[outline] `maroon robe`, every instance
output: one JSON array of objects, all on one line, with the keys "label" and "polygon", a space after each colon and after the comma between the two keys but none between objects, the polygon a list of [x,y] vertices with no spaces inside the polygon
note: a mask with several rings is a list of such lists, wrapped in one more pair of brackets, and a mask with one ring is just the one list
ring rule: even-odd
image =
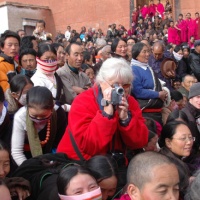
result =
[{"label": "maroon robe", "polygon": [[151,17],[155,16],[156,10],[156,5],[154,4],[150,4],[149,7],[149,13],[150,17]]},{"label": "maroon robe", "polygon": [[149,16],[149,8],[147,7],[143,7],[141,10],[142,17],[145,19],[148,14]]},{"label": "maroon robe", "polygon": [[159,13],[159,15],[160,13],[163,18],[163,14],[165,10],[163,4],[162,3],[159,3],[156,5],[157,9],[157,10]]},{"label": "maroon robe", "polygon": [[200,39],[200,17],[195,19],[196,29],[195,39],[198,40]]},{"label": "maroon robe", "polygon": [[139,12],[140,11],[133,11],[132,16],[132,22],[138,23],[136,22],[138,22]]},{"label": "maroon robe", "polygon": [[195,38],[196,34],[196,25],[194,20],[192,19],[186,19],[186,22],[188,30],[188,41],[189,41],[191,36],[194,36]]},{"label": "maroon robe", "polygon": [[169,27],[168,30],[168,43],[170,43],[178,45],[181,43],[180,38],[178,31],[175,27]]},{"label": "maroon robe", "polygon": [[181,29],[180,35],[181,41],[181,43],[186,42],[188,42],[188,34],[187,30],[188,32],[187,28],[187,24],[185,20],[179,20],[178,19],[177,24],[176,26],[180,29]]}]

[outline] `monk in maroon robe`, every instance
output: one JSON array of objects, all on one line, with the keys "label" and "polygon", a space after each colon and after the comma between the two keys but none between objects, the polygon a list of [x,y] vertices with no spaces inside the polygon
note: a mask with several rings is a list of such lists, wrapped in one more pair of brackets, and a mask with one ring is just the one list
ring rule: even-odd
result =
[{"label": "monk in maroon robe", "polygon": [[187,13],[186,18],[187,16],[186,23],[188,30],[188,42],[190,40],[191,36],[195,36],[194,37],[196,36],[196,26],[195,21],[191,18],[191,14],[189,13]]},{"label": "monk in maroon robe", "polygon": [[181,43],[186,42],[188,42],[187,24],[185,20],[183,20],[183,14],[179,14],[179,18],[175,25],[175,28],[180,31],[180,35]]},{"label": "monk in maroon robe", "polygon": [[144,3],[144,5],[141,10],[142,17],[144,18],[144,19],[148,17],[149,13],[149,8],[146,3],[145,5]]},{"label": "monk in maroon robe", "polygon": [[134,8],[132,15],[132,22],[137,23],[138,22],[139,12],[137,9],[138,8]]},{"label": "monk in maroon robe", "polygon": [[195,39],[198,40],[200,39],[200,17],[198,12],[195,13],[195,18],[196,30]]},{"label": "monk in maroon robe", "polygon": [[156,10],[159,14],[159,16],[160,14],[162,18],[163,16],[163,12],[164,14],[165,9],[162,3],[160,3],[160,0],[158,0],[158,4],[156,6]]},{"label": "monk in maroon robe", "polygon": [[179,29],[178,31],[174,26],[174,22],[172,20],[170,23],[170,27],[168,29],[168,41],[169,45],[171,43],[177,45],[179,45],[181,43],[180,36],[179,31],[178,33]]},{"label": "monk in maroon robe", "polygon": [[155,16],[156,10],[156,6],[153,2],[153,0],[150,0],[149,11],[149,15],[151,18]]}]

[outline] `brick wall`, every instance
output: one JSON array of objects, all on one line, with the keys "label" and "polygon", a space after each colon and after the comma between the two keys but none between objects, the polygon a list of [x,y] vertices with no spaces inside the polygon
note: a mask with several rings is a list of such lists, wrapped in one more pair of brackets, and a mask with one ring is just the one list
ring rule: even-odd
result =
[{"label": "brick wall", "polygon": [[[92,27],[97,28],[102,28],[106,32],[108,25],[112,23],[122,24],[129,29],[130,17],[130,0],[58,0],[60,1],[54,0],[50,0],[52,1],[46,0],[15,0],[12,2],[16,2],[22,3],[43,6],[47,6],[51,9],[56,31],[60,31],[65,32],[67,25],[71,25],[72,28],[80,31],[81,26],[86,26],[86,28]],[[0,0],[0,3],[4,1]],[[49,25],[47,23],[47,28]]]}]

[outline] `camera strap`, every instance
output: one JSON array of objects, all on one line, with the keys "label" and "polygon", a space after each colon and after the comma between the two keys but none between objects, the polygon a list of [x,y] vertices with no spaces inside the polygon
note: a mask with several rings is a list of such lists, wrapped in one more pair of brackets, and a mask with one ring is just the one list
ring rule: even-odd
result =
[{"label": "camera strap", "polygon": [[80,151],[74,138],[74,136],[73,136],[71,131],[70,130],[69,128],[68,130],[71,142],[73,147],[81,162],[84,163],[85,161],[85,160]]}]

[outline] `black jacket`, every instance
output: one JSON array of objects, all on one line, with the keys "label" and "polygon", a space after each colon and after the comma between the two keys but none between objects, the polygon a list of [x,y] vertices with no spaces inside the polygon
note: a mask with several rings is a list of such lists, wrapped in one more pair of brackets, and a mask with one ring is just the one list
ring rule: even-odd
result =
[{"label": "black jacket", "polygon": [[197,118],[199,118],[200,114],[200,110],[196,108],[191,104],[188,102],[185,107],[180,111],[182,111],[186,114],[189,121],[189,127],[193,136],[196,138],[194,143],[193,148],[196,150],[198,150],[200,145],[200,133],[197,127],[197,123],[196,122]]},{"label": "black jacket", "polygon": [[195,51],[191,53],[189,57],[189,64],[191,69],[198,81],[199,83],[200,79],[200,54],[198,53],[194,50]]}]

